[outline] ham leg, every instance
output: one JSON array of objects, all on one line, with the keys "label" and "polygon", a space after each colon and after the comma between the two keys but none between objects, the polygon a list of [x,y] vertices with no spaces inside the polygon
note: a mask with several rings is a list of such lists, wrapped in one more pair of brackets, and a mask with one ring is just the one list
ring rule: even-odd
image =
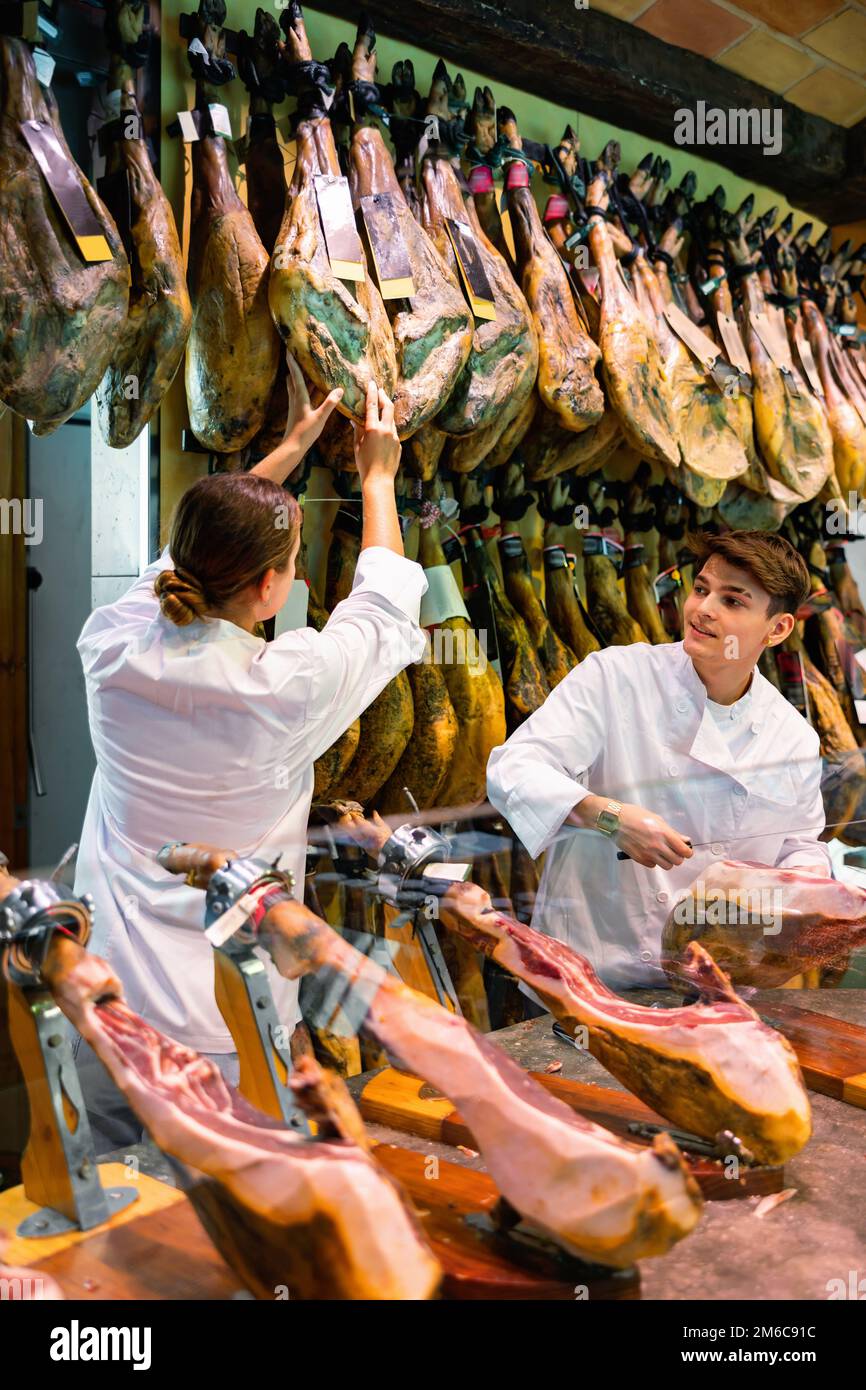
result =
[{"label": "ham leg", "polygon": [[[363,196],[389,193],[411,264],[415,293],[410,299],[388,301],[397,358],[398,375],[394,400],[396,426],[401,439],[410,436],[436,414],[449,396],[468,359],[472,343],[473,319],[455,276],[409,208],[381,134],[371,116],[369,124],[357,124],[350,148],[350,183],[356,205]],[[375,36],[370,25],[360,26],[353,61],[354,79],[374,83],[376,73]]]},{"label": "ham leg", "polygon": [[[109,147],[106,170],[109,175],[126,171],[130,196],[131,222],[128,245],[131,276],[129,306],[123,333],[96,393],[97,416],[104,440],[115,449],[130,446],[159,407],[183,359],[192,320],[192,308],[186,282],[183,259],[173,212],[152,167],[145,139],[116,138]],[[109,90],[120,90],[121,118],[137,117],[140,122],[133,72],[119,52],[112,52]],[[141,33],[145,7],[134,10],[122,0],[115,0],[107,31],[119,49],[123,40]],[[135,382],[135,394],[129,394],[130,379]]]},{"label": "ham leg", "polygon": [[690,941],[699,942],[736,984],[765,988],[779,987],[796,975],[813,968],[845,963],[851,951],[866,945],[866,892],[854,886],[800,869],[774,868],[750,862],[723,861],[709,865],[692,886],[688,897],[672,910],[662,934],[662,963],[676,987],[679,981],[682,957]]},{"label": "ham leg", "polygon": [[[126,323],[129,288],[129,265],[113,219],[72,157],[61,130],[55,96],[38,82],[30,48],[23,40],[0,37],[0,186],[3,192],[0,214],[0,399],[13,411],[37,422],[34,433],[49,434],[91,397],[110,362]],[[49,123],[66,154],[112,255],[108,261],[85,262],[19,127],[28,119]]]},{"label": "ham leg", "polygon": [[795,1054],[786,1039],[769,1027],[733,991],[728,980],[701,946],[689,944],[678,963],[679,974],[701,991],[701,1002],[685,1008],[658,1010],[625,1002],[603,986],[587,961],[562,942],[500,914],[477,884],[454,884],[443,896],[440,907],[442,923],[531,987],[563,1024],[588,1028],[588,1048],[609,1071],[643,1101],[678,1127],[713,1138],[721,1131],[731,1130],[760,1162],[779,1164],[799,1151],[810,1137],[810,1109]]},{"label": "ham leg", "polygon": [[626,1267],[638,1258],[661,1254],[693,1228],[700,1214],[701,1198],[676,1148],[666,1136],[658,1136],[650,1150],[640,1150],[583,1119],[549,1095],[521,1069],[461,1018],[412,990],[343,940],[323,920],[278,892],[261,900],[260,939],[282,974],[291,979],[312,973],[346,980],[345,1006],[354,1010],[360,1028],[405,1069],[424,1078],[454,1102],[474,1134],[492,1178],[511,1206],[572,1254],[615,1267]]},{"label": "ham leg", "polygon": [[[272,260],[268,294],[271,313],[280,333],[310,380],[325,393],[342,386],[341,414],[363,421],[367,386],[371,379],[393,399],[395,391],[397,368],[394,339],[383,301],[369,274],[351,290],[333,273],[323,232],[313,179],[319,174],[342,175],[330,121],[318,108],[310,119],[301,121],[296,131],[297,162]],[[312,58],[300,4],[293,0],[283,15],[289,53],[295,62],[310,62]]]},{"label": "ham leg", "polygon": [[[348,1140],[309,1142],[260,1113],[225,1083],[215,1064],[151,1028],[119,999],[120,987],[105,963],[70,941],[55,936],[43,972],[59,1006],[87,1040],[158,1146],[212,1180],[194,1184],[189,1194],[211,1238],[245,1283],[261,1298],[273,1299],[278,1285],[287,1286],[293,1299],[422,1299],[435,1294],[441,1272],[397,1186],[360,1146]],[[334,1110],[332,1079],[322,1100]],[[301,1085],[309,1093],[311,1078],[304,1068]],[[340,1106],[352,1104],[341,1087]]]}]

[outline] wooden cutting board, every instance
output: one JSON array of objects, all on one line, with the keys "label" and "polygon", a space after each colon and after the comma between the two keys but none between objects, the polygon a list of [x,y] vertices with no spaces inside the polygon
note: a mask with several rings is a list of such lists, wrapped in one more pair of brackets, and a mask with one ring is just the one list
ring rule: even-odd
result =
[{"label": "wooden cutting board", "polygon": [[[421,1079],[387,1068],[372,1078],[356,1099],[364,1119],[435,1141],[474,1148],[475,1144],[471,1131],[449,1099],[435,1094]],[[618,1135],[638,1144],[651,1142],[629,1133],[628,1125],[635,1121],[658,1125],[666,1122],[631,1094],[546,1073],[529,1073],[548,1091],[578,1113]],[[705,1197],[714,1201],[781,1191],[785,1184],[783,1167],[741,1166],[738,1178],[726,1178],[723,1164],[717,1160],[685,1154],[685,1158]]]},{"label": "wooden cutting board", "polygon": [[[42,1239],[22,1238],[14,1234],[20,1221],[38,1210],[19,1187],[0,1193],[0,1229],[11,1237],[4,1254],[4,1263],[19,1265],[54,1277],[69,1300],[228,1300],[242,1288],[242,1279],[234,1273],[208,1238],[186,1194],[143,1174],[136,1180],[140,1198],[103,1226]],[[500,1195],[488,1175],[441,1160],[432,1168],[427,1156],[384,1144],[375,1149],[376,1160],[401,1182],[417,1206],[428,1239],[444,1270],[443,1297],[451,1299],[630,1299],[639,1297],[638,1269],[618,1271],[586,1266],[547,1243],[497,1232],[491,1220]],[[103,1186],[127,1184],[130,1175],[122,1163],[99,1164]]]},{"label": "wooden cutting board", "polygon": [[809,1089],[860,1108],[866,1108],[866,1028],[813,1011],[786,1004],[761,1005],[757,1008],[760,1015],[778,1029],[795,1048],[806,1085]]}]

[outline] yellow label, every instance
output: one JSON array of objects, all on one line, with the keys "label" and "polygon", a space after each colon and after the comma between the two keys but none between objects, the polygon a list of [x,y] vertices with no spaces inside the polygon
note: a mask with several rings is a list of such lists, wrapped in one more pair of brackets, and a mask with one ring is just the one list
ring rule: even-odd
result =
[{"label": "yellow label", "polygon": [[76,238],[79,249],[86,260],[91,262],[110,261],[113,256],[105,237],[101,234],[95,235],[81,235]]}]

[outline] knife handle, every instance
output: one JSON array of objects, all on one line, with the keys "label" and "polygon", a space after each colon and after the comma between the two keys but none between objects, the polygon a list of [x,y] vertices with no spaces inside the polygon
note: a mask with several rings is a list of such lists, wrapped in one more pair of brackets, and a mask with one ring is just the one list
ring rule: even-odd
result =
[{"label": "knife handle", "polygon": [[[617,851],[617,859],[620,861],[631,860],[631,856],[623,851]],[[692,841],[687,837],[683,837],[691,849],[693,847]]]}]

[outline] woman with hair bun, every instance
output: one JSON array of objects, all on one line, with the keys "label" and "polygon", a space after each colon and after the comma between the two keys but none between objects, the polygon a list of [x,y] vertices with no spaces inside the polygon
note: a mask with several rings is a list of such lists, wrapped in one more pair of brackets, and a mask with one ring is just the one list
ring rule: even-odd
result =
[{"label": "woman with hair bun", "polygon": [[[195,481],[175,508],[168,547],[117,602],[93,611],[79,638],[96,767],[78,858],[75,889],[95,897],[93,949],[111,963],[130,1003],[153,1027],[213,1058],[230,1079],[238,1077],[234,1043],[214,1000],[212,947],[203,934],[203,894],[161,868],[155,855],[169,841],[190,841],[232,846],[245,855],[282,862],[302,892],[315,759],[338,738],[398,672],[425,653],[418,617],[426,581],[422,568],[404,556],[393,485],[401,457],[391,400],[370,385],[364,426],[355,426],[355,454],[363,498],[362,546],[353,587],[320,632],[309,628],[286,632],[269,643],[257,634],[258,625],[280,611],[291,587],[301,535],[301,507],[281,485],[319,435],[342,394],[338,389],[313,410],[298,366],[288,358],[293,422],[282,444],[248,473],[215,474]],[[86,1042],[76,1041],[80,1076],[98,1153],[135,1141],[141,1129]],[[291,1031],[298,1020],[297,983],[283,979],[263,955],[280,1020]]]}]

